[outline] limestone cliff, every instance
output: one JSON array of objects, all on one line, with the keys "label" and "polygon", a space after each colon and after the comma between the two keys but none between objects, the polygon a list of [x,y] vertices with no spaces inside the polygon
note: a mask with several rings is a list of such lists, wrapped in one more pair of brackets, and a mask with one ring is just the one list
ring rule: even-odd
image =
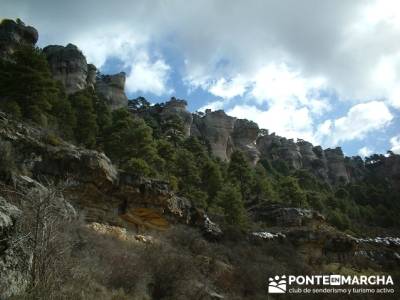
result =
[{"label": "limestone cliff", "polygon": [[85,57],[78,47],[72,44],[68,44],[67,46],[51,45],[44,48],[43,51],[47,57],[47,58],[53,77],[62,83],[65,88],[67,94],[72,94],[87,87],[88,67]]},{"label": "limestone cliff", "polygon": [[187,102],[184,100],[180,100],[173,97],[170,101],[166,102],[160,113],[161,120],[164,121],[171,117],[172,116],[177,116],[182,120],[184,128],[184,134],[186,137],[190,136],[191,132],[191,126],[193,121],[193,117],[191,113],[187,110]]},{"label": "limestone cliff", "polygon": [[202,137],[208,141],[212,152],[215,156],[223,160],[229,160],[229,158],[234,149],[234,143],[231,135],[233,132],[236,119],[225,114],[225,112],[221,110],[212,112],[208,110],[205,115],[206,116],[194,118],[193,126],[193,133],[198,133]]},{"label": "limestone cliff", "polygon": [[[111,109],[116,109],[120,108],[127,107],[128,103],[128,99],[124,91],[125,85],[126,76],[124,72],[112,75],[100,75],[96,80],[95,85],[95,89],[97,93],[105,98]],[[88,81],[92,80],[91,77]]]},{"label": "limestone cliff", "polygon": [[[55,181],[61,180],[69,183],[66,193],[67,199],[76,207],[85,212],[87,220],[122,226],[134,225],[140,228],[148,228],[165,229],[178,222],[186,224],[193,223],[192,217],[195,217],[197,224],[199,219],[198,212],[194,211],[191,202],[184,198],[176,196],[170,189],[168,183],[160,180],[142,178],[117,170],[105,154],[95,151],[77,147],[60,139],[49,139],[47,133],[34,127],[8,119],[6,115],[0,112],[0,141],[11,146],[13,163],[16,167],[8,177],[15,179],[17,175],[39,180],[44,176]],[[209,230],[208,225],[204,220],[202,226],[203,230]]]},{"label": "limestone cliff", "polygon": [[3,19],[0,24],[0,57],[5,57],[13,53],[16,47],[25,45],[34,46],[38,40],[38,33],[36,29],[30,26],[26,26],[23,22],[18,19],[15,21],[7,19]]}]

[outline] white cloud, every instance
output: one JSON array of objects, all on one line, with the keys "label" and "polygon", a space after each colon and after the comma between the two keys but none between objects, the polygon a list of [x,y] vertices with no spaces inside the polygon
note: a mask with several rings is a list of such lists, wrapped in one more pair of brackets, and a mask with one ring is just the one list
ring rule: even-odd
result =
[{"label": "white cloud", "polygon": [[221,78],[208,88],[209,92],[214,95],[217,96],[221,97],[225,99],[230,99],[237,96],[243,96],[246,90],[246,88],[248,84],[247,80],[240,75],[238,75],[229,80],[224,79],[226,78]]},{"label": "white cloud", "polygon": [[89,36],[84,34],[74,41],[80,47],[90,63],[95,64],[99,69],[106,63],[107,59],[116,58],[123,62],[123,67],[128,69],[126,81],[126,92],[139,92],[152,93],[158,96],[171,93],[172,89],[168,88],[167,84],[171,67],[166,63],[162,57],[150,58],[149,40],[144,36],[122,26],[114,26],[105,30],[98,30]]},{"label": "white cloud", "polygon": [[[245,105],[237,105],[227,111],[227,114],[234,116],[238,118],[243,118],[251,120],[257,123],[261,128],[265,128],[280,135],[290,138],[301,138],[313,142],[315,142],[313,135],[313,122],[308,109],[304,107],[297,109],[292,107],[288,107],[276,105],[267,110],[260,110],[253,106]],[[285,117],[281,116],[285,115]]]},{"label": "white cloud", "polygon": [[128,92],[149,92],[159,96],[165,94],[174,92],[172,90],[167,88],[167,82],[169,77],[170,67],[161,59],[151,62],[149,57],[146,53],[142,53],[133,61],[131,66],[131,70],[127,77],[126,82],[126,88]]},{"label": "white cloud", "polygon": [[358,152],[359,155],[364,158],[365,157],[367,157],[374,153],[375,152],[371,149],[365,146],[365,147],[360,148]]},{"label": "white cloud", "polygon": [[317,138],[323,144],[336,145],[340,142],[351,140],[364,138],[368,133],[385,128],[387,126],[391,123],[393,116],[384,102],[378,101],[373,101],[365,103],[357,104],[350,108],[346,115],[340,118],[333,120],[326,120],[319,128],[316,134]]},{"label": "white cloud", "polygon": [[391,151],[395,153],[396,154],[400,154],[400,135],[396,136],[395,136],[390,139],[391,149]]},{"label": "white cloud", "polygon": [[[186,60],[183,77],[189,82],[217,82],[223,78],[220,89],[214,90],[223,97],[230,97],[235,94],[227,84],[232,74],[240,74],[251,79],[264,66],[285,64],[298,71],[302,78],[308,80],[312,78],[324,78],[328,87],[336,90],[342,99],[356,99],[363,102],[378,99],[385,99],[396,108],[400,108],[399,91],[394,91],[400,75],[400,45],[398,38],[400,31],[400,5],[398,0],[332,1],[280,1],[255,0],[250,2],[222,0],[217,2],[212,0],[197,1],[170,0],[167,5],[162,1],[155,2],[147,1],[122,0],[117,2],[88,0],[84,1],[73,0],[61,2],[50,0],[25,1],[0,3],[3,15],[18,16],[37,27],[41,34],[40,41],[42,45],[48,43],[64,43],[77,40],[84,36],[90,45],[92,37],[107,28],[113,29],[114,34],[135,35],[140,32],[142,37],[157,46],[161,44],[170,48]],[[105,55],[113,52],[113,39],[105,38],[103,42],[93,45],[93,61],[101,63]],[[273,89],[265,95],[260,77],[260,84],[254,91],[255,95],[264,97],[276,93]],[[379,75],[386,69],[390,80]],[[298,92],[301,87],[293,86]],[[242,93],[242,88],[235,93]]]},{"label": "white cloud", "polygon": [[220,100],[215,100],[217,101],[212,101],[203,106],[198,109],[198,111],[204,112],[207,109],[211,109],[213,111],[223,109],[225,102]]},{"label": "white cloud", "polygon": [[275,103],[284,104],[288,103],[291,104],[296,103],[305,105],[309,104],[310,100],[309,98],[310,94],[313,90],[322,89],[325,80],[321,78],[305,78],[301,76],[300,72],[291,70],[289,68],[286,64],[281,63],[280,65],[270,64],[259,69],[254,76],[254,87],[251,92],[251,95],[260,103],[266,102],[266,101]]}]

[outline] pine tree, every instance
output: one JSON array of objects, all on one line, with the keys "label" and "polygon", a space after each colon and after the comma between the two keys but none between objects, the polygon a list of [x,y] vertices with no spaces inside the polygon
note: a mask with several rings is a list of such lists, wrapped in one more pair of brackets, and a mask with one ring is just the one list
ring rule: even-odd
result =
[{"label": "pine tree", "polygon": [[305,192],[301,189],[296,178],[290,176],[286,176],[281,179],[279,183],[279,193],[281,201],[282,201],[287,204],[297,207],[302,207],[307,206],[307,200]]},{"label": "pine tree", "polygon": [[203,189],[207,192],[208,196],[208,201],[207,201],[209,206],[213,204],[215,201],[216,196],[218,192],[222,187],[223,181],[221,173],[218,165],[212,161],[211,160],[207,160],[202,169],[201,177],[202,185]]},{"label": "pine tree", "polygon": [[243,226],[246,222],[246,211],[245,211],[240,191],[237,187],[231,184],[226,184],[218,194],[217,197],[219,206],[223,208],[226,223],[230,225]]},{"label": "pine tree", "polygon": [[0,64],[0,94],[4,102],[10,101],[14,102],[12,105],[14,112],[20,111],[22,117],[30,119],[42,125],[46,125],[48,117],[54,103],[58,96],[59,91],[56,84],[51,75],[46,58],[42,53],[40,49],[28,46],[21,46],[12,54],[9,60],[2,60]]},{"label": "pine tree", "polygon": [[76,120],[75,137],[78,143],[83,145],[89,148],[94,148],[96,144],[96,137],[98,133],[97,116],[93,104],[93,97],[90,90],[82,90],[70,96],[70,99],[75,112]]},{"label": "pine tree", "polygon": [[231,156],[231,160],[229,164],[228,171],[228,175],[230,180],[235,183],[239,186],[242,197],[244,201],[249,201],[251,191],[253,178],[252,173],[252,169],[249,164],[244,155],[241,151],[234,151]]},{"label": "pine tree", "polygon": [[119,109],[112,112],[112,125],[106,130],[105,151],[113,160],[119,163],[121,167],[132,158],[139,158],[144,160],[151,166],[155,164],[159,159],[154,141],[153,141],[151,128],[146,125],[143,119],[135,118],[129,113],[127,109]]}]

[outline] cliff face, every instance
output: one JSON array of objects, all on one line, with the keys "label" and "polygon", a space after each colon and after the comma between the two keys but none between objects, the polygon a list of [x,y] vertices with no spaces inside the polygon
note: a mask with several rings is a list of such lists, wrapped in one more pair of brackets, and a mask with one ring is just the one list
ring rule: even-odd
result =
[{"label": "cliff face", "polygon": [[200,137],[209,143],[211,150],[214,155],[222,160],[229,160],[231,153],[236,149],[242,150],[254,164],[258,161],[260,154],[256,146],[256,141],[259,130],[257,123],[243,119],[238,119],[229,116],[222,110],[211,112],[213,111],[207,110],[205,116],[194,115],[191,130],[191,135]]},{"label": "cliff face", "polygon": [[272,160],[280,159],[286,162],[291,168],[298,169],[304,168],[311,171],[314,175],[327,182],[335,184],[342,183],[346,183],[350,182],[349,171],[347,166],[352,160],[350,159],[346,162],[344,155],[340,147],[333,149],[326,149],[324,150],[319,146],[314,147],[311,143],[303,140],[299,140],[295,143],[293,139],[288,139],[268,133],[258,138],[257,142],[257,146],[262,155]]},{"label": "cliff face", "polygon": [[23,45],[35,45],[38,40],[38,33],[36,29],[30,26],[26,26],[23,22],[19,20],[15,21],[6,19],[1,21],[0,26],[0,57],[5,57],[13,53],[16,47]]},{"label": "cliff face", "polygon": [[126,77],[125,73],[122,72],[114,75],[102,75],[96,79],[95,85],[95,89],[97,93],[105,98],[111,109],[116,109],[120,108],[127,107],[128,103],[128,99],[124,91]]},{"label": "cliff face", "polygon": [[65,89],[67,94],[72,94],[89,87],[96,90],[99,95],[105,98],[111,109],[116,109],[124,107],[127,107],[128,99],[124,91],[126,75],[122,72],[114,75],[103,75],[97,76],[97,68],[91,64],[87,64],[86,58],[78,48],[78,47],[72,44],[68,44],[67,46],[51,45],[44,48],[43,51],[46,55],[53,77],[62,83]]},{"label": "cliff face", "polygon": [[175,196],[170,190],[168,184],[162,181],[138,178],[125,173],[118,172],[109,159],[102,153],[77,147],[61,140],[49,143],[45,132],[25,124],[15,122],[7,118],[5,114],[0,114],[0,141],[9,145],[13,154],[13,165],[17,166],[10,177],[23,176],[37,180],[45,176],[50,179],[67,181],[71,182],[66,191],[66,196],[73,205],[85,211],[88,220],[113,224],[122,225],[127,221],[138,226],[149,227],[167,227],[176,222],[189,223],[191,216],[191,206],[189,201]]},{"label": "cliff face", "polygon": [[228,160],[230,156],[233,151],[233,140],[231,136],[233,132],[236,119],[225,114],[225,112],[221,110],[213,112],[207,111],[206,115],[202,117],[198,117],[194,118],[194,122],[192,126],[194,127],[193,132],[197,132],[200,136],[206,139],[209,143],[212,153],[217,157],[223,160]]},{"label": "cliff face", "polygon": [[231,153],[235,150],[242,150],[254,165],[262,157],[272,160],[283,160],[291,169],[306,169],[312,172],[315,176],[328,183],[335,184],[347,183],[361,179],[365,174],[365,167],[363,161],[356,157],[346,159],[340,147],[333,149],[323,149],[319,146],[314,146],[309,142],[299,139],[296,143],[293,139],[289,139],[276,135],[275,133],[269,134],[266,130],[260,131],[256,123],[243,119],[239,119],[229,116],[222,110],[215,111],[207,110],[205,114],[191,114],[186,108],[187,103],[183,100],[172,99],[164,105],[158,113],[163,120],[175,115],[183,121],[185,136],[195,136],[207,141],[213,154],[222,160],[229,161]]},{"label": "cliff face", "polygon": [[166,102],[160,113],[160,118],[164,121],[171,117],[176,116],[180,118],[182,120],[184,129],[184,133],[185,137],[187,137],[191,135],[191,128],[193,120],[193,116],[192,115],[187,109],[187,102],[184,100],[180,100],[173,98],[170,101]]},{"label": "cliff face", "polygon": [[69,44],[66,46],[52,45],[44,48],[43,50],[47,58],[53,77],[62,83],[65,88],[67,94],[72,94],[87,87],[88,67],[85,56],[82,53],[74,44]]}]

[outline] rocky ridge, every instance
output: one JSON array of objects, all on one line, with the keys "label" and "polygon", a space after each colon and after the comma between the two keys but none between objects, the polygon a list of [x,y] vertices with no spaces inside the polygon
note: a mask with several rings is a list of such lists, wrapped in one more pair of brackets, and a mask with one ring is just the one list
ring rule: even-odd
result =
[{"label": "rocky ridge", "polygon": [[[187,102],[173,98],[166,102],[158,112],[161,120],[164,121],[172,117],[177,117],[182,120],[185,136],[195,136],[207,141],[213,155],[223,160],[229,160],[231,153],[236,149],[242,150],[253,164],[257,163],[259,159],[266,158],[272,161],[282,161],[291,169],[306,169],[325,182],[333,185],[352,182],[362,179],[365,173],[364,162],[358,157],[345,157],[340,147],[333,149],[323,149],[303,140],[296,141],[279,136],[266,130],[261,130],[256,123],[243,119],[239,119],[229,116],[222,110],[214,111],[208,110],[204,113],[190,113],[187,109]],[[54,78],[63,84],[67,93],[71,94],[86,88],[93,88],[99,95],[103,97],[112,109],[128,107],[128,99],[124,91],[126,74],[122,72],[114,75],[100,75],[95,66],[87,63],[85,56],[75,45],[69,44],[65,46],[54,45],[45,47],[43,51],[47,57]],[[27,26],[20,21],[3,20],[0,26],[0,49],[2,53],[11,53],[16,46],[23,44],[35,45],[38,38],[38,33],[33,27]],[[400,164],[395,158],[391,158],[395,164],[389,163],[379,169],[396,176],[400,173]],[[395,185],[400,188],[398,181]]]}]

